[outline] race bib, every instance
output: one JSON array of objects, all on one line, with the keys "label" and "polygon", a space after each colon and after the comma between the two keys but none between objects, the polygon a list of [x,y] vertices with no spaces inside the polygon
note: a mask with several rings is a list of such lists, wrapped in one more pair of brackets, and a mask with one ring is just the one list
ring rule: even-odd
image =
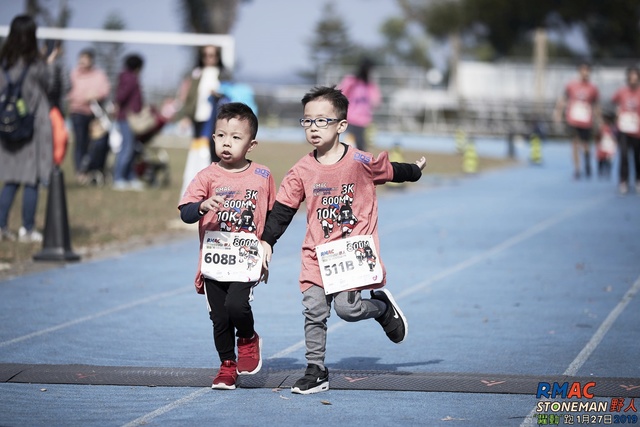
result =
[{"label": "race bib", "polygon": [[325,292],[327,295],[343,291],[381,282],[383,278],[383,273],[372,235],[362,235],[334,241],[320,245],[315,248]]},{"label": "race bib", "polygon": [[632,111],[627,111],[625,112],[621,112],[618,116],[618,128],[621,132],[629,134],[637,134],[640,129],[640,122],[637,113]]},{"label": "race bib", "polygon": [[255,234],[247,233],[212,231],[206,231],[202,247],[201,272],[205,278],[226,282],[249,282],[258,281],[260,277],[262,266],[263,248]]},{"label": "race bib", "polygon": [[591,121],[592,111],[591,107],[588,103],[581,101],[574,101],[571,105],[569,112],[569,118],[574,121],[582,123],[590,123]]}]

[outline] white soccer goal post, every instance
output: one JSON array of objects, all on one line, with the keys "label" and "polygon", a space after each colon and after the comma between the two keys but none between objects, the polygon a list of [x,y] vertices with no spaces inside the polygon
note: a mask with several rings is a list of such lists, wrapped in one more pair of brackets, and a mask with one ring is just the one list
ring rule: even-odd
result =
[{"label": "white soccer goal post", "polygon": [[[232,35],[162,32],[92,29],[38,27],[37,32],[38,39],[46,39],[76,41],[99,42],[172,45],[194,46],[215,45],[221,47],[222,60],[226,67],[233,70],[235,61],[235,41]],[[0,36],[6,36],[9,32],[9,26],[0,26]]]}]

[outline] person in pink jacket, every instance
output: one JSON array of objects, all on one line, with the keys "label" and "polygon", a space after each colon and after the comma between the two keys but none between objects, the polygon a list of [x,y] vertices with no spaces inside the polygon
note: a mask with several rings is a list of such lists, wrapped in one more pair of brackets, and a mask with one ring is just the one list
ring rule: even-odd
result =
[{"label": "person in pink jacket", "polygon": [[361,62],[355,75],[346,75],[338,86],[349,101],[349,107],[347,120],[349,124],[347,132],[355,141],[356,147],[361,150],[367,150],[366,130],[372,122],[374,109],[380,105],[381,101],[381,96],[379,87],[371,78],[371,74],[374,64],[370,59],[364,58]]},{"label": "person in pink jacket", "polygon": [[89,163],[90,134],[89,130],[90,124],[94,117],[90,106],[93,101],[102,102],[109,96],[111,88],[110,82],[105,72],[95,66],[95,52],[88,48],[81,51],[78,58],[76,67],[71,71],[70,78],[71,88],[67,96],[69,111],[75,139],[74,163],[77,179],[81,183],[87,180],[86,174]]}]

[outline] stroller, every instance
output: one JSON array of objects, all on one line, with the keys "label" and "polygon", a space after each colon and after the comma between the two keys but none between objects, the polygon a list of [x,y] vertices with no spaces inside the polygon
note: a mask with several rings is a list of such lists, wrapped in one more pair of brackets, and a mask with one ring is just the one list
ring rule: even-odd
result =
[{"label": "stroller", "polygon": [[[115,124],[111,118],[113,114],[113,104],[101,105],[94,101],[91,106],[95,118],[90,125],[91,141],[88,159],[85,168],[88,179],[88,184],[102,186],[112,180],[111,165],[109,159],[109,153],[117,154],[121,140],[121,136]],[[170,118],[153,107],[150,107],[150,122],[144,131],[136,135],[136,141],[134,163],[134,169],[138,178],[149,186],[165,187],[170,185],[170,172],[169,155],[166,149],[159,147],[152,147],[151,142],[161,131]]]},{"label": "stroller", "polygon": [[135,151],[134,169],[139,179],[146,183],[149,187],[168,187],[170,184],[170,174],[169,155],[166,149],[159,147],[155,147],[151,146],[152,140],[159,134],[170,118],[153,107],[150,108],[155,119],[155,123],[147,132],[135,135],[137,140]]}]

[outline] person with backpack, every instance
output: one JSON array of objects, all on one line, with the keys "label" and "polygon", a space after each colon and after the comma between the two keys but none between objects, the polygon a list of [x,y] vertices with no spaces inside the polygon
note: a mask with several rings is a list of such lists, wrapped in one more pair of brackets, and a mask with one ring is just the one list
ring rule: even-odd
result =
[{"label": "person with backpack", "polygon": [[[0,50],[0,181],[4,183],[0,196],[0,240],[18,240],[22,242],[42,242],[42,234],[36,230],[35,217],[38,198],[38,187],[40,183],[48,183],[53,166],[52,128],[49,116],[50,110],[48,92],[53,83],[52,67],[58,52],[55,48],[47,58],[43,58],[37,44],[35,22],[29,15],[18,15],[12,20],[9,33]],[[9,229],[8,222],[10,210],[19,187],[23,185],[22,225],[17,235]]]}]

